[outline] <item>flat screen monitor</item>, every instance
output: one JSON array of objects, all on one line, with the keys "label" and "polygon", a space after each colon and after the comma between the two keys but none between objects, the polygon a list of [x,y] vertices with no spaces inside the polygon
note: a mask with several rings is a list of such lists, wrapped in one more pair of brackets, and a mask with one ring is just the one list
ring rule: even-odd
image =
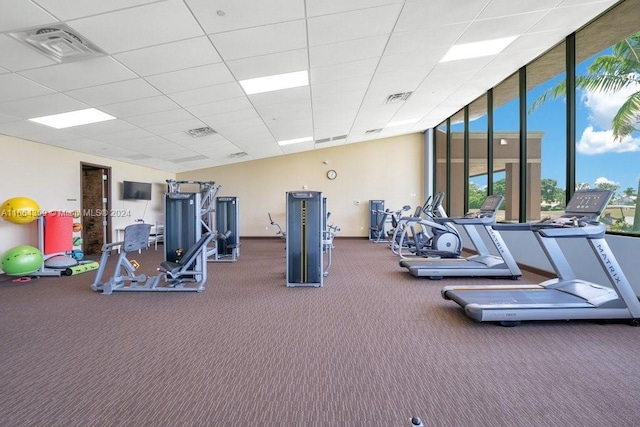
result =
[{"label": "flat screen monitor", "polygon": [[123,181],[123,199],[128,200],[151,200],[152,184],[150,183],[135,182],[129,181]]}]

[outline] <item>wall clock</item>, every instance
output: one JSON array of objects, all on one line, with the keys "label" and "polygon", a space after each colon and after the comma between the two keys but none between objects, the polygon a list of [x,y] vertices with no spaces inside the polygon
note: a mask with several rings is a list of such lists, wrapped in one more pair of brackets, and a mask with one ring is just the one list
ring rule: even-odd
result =
[{"label": "wall clock", "polygon": [[329,170],[327,173],[327,178],[331,180],[334,180],[337,176],[337,172],[334,170]]}]

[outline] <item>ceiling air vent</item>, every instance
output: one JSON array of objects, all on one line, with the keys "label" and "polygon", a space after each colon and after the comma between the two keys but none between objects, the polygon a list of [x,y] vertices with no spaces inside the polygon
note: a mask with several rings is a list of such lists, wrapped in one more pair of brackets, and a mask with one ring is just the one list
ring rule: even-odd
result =
[{"label": "ceiling air vent", "polygon": [[105,53],[92,43],[81,36],[62,23],[50,26],[26,29],[10,33],[12,37],[37,49],[56,62],[68,62],[91,58],[105,55]]},{"label": "ceiling air vent", "polygon": [[245,152],[237,152],[235,153],[230,154],[226,157],[233,159],[241,158],[246,156],[249,154]]},{"label": "ceiling air vent", "polygon": [[210,127],[202,127],[200,128],[191,129],[184,132],[195,138],[218,133],[215,130]]},{"label": "ceiling air vent", "polygon": [[365,134],[368,135],[380,133],[383,130],[380,128],[376,129],[371,129],[366,131]]},{"label": "ceiling air vent", "polygon": [[316,144],[319,144],[328,142],[333,141],[337,141],[342,140],[347,138],[347,135],[339,135],[341,136],[336,136],[332,137],[324,138],[316,140],[315,141]]},{"label": "ceiling air vent", "polygon": [[195,156],[194,156],[182,158],[172,160],[173,163],[182,163],[194,161],[203,160],[207,159],[208,157],[204,155],[197,155]]},{"label": "ceiling air vent", "polygon": [[384,103],[387,104],[402,102],[406,101],[410,96],[413,92],[406,92],[402,93],[398,93],[390,95],[387,97]]}]

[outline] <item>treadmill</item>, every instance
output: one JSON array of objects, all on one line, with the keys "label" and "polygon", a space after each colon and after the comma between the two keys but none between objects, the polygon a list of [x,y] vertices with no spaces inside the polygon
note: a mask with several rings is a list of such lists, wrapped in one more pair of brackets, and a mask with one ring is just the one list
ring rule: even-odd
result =
[{"label": "treadmill", "polygon": [[[505,326],[514,326],[526,320],[541,320],[604,319],[609,320],[628,319],[633,326],[640,326],[640,302],[605,239],[606,226],[597,220],[613,194],[609,190],[591,189],[576,192],[566,207],[566,214],[553,221],[546,220],[536,223],[506,224],[494,224],[496,230],[525,230],[533,232],[550,262],[557,277],[538,284],[525,285],[461,286],[446,286],[441,292],[444,299],[453,300],[464,308],[466,315],[478,322],[498,322]],[[607,286],[578,279],[558,244],[558,239],[565,238],[586,239],[609,282]]]},{"label": "treadmill", "polygon": [[[445,277],[502,277],[516,279],[522,275],[521,270],[498,232],[491,227],[496,223],[495,212],[503,202],[503,196],[493,195],[487,197],[480,208],[479,213],[462,217],[433,218],[434,222],[441,224],[449,222],[459,226],[465,231],[475,249],[476,254],[468,257],[423,257],[402,259],[398,264],[402,267],[407,268],[409,273],[416,277],[426,277],[436,280]],[[494,249],[493,253],[488,249],[478,230],[485,232]]]}]

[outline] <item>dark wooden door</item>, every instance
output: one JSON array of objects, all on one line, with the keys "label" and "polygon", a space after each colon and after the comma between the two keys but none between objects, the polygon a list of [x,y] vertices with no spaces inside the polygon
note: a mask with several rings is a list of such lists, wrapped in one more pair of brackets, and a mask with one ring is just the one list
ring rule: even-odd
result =
[{"label": "dark wooden door", "polygon": [[110,205],[108,197],[109,191],[109,168],[92,165],[82,164],[82,221],[83,227],[82,231],[83,245],[83,250],[86,255],[96,255],[101,253],[103,244],[108,242],[108,232],[110,225],[109,205]]}]

